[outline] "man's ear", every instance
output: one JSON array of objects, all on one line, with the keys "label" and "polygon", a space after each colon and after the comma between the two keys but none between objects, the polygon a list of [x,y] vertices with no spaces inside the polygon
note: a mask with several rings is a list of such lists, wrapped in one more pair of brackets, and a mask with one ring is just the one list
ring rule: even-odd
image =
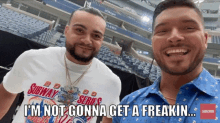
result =
[{"label": "man's ear", "polygon": [[153,39],[153,36],[151,36],[151,44],[153,49],[153,41],[152,43]]},{"label": "man's ear", "polygon": [[208,43],[208,39],[209,35],[206,31],[204,34],[205,40],[204,41],[206,49],[207,49]]},{"label": "man's ear", "polygon": [[64,33],[66,38],[66,36],[69,30],[69,25],[66,25]]}]

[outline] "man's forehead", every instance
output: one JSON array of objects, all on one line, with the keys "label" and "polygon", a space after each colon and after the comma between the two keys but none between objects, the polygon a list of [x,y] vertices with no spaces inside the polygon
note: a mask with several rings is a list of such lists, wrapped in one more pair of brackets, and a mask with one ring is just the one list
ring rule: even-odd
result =
[{"label": "man's forehead", "polygon": [[102,18],[98,16],[85,11],[83,11],[77,10],[73,15],[71,19],[71,22],[73,22],[77,20],[80,21],[86,20],[86,21],[90,20],[88,21],[96,20],[97,22],[97,23],[101,24],[103,20],[104,24],[105,22],[106,21]]},{"label": "man's forehead", "polygon": [[98,32],[102,34],[103,35],[104,35],[106,24],[104,20],[100,17],[96,15],[94,15],[88,12],[84,11],[76,11],[73,16],[71,20],[70,25],[72,27],[81,27],[87,30],[90,30],[94,32]]},{"label": "man's forehead", "polygon": [[90,13],[83,11],[76,10],[72,16],[71,20],[72,22],[75,18],[79,18],[85,15],[90,14]]},{"label": "man's forehead", "polygon": [[174,23],[176,21],[193,20],[198,23],[202,23],[202,20],[198,13],[192,8],[186,7],[175,7],[167,9],[162,12],[156,17],[155,22],[154,29],[158,24],[167,22],[168,23]]}]

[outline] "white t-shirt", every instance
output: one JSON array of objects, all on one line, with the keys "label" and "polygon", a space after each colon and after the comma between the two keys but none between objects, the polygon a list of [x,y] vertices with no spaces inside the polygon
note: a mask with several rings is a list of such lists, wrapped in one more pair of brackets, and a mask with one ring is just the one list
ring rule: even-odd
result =
[{"label": "white t-shirt", "polygon": [[[44,123],[42,122],[59,123],[65,123],[69,121],[73,122],[82,123],[95,123],[97,118],[95,117],[84,116],[78,117],[67,117],[68,110],[65,110],[63,118],[59,116],[55,117],[44,117],[42,113],[40,117],[30,117],[30,110],[27,111],[28,116],[24,118],[24,105],[30,104],[35,105],[40,105],[42,111],[44,105],[55,105],[64,104],[63,102],[67,101],[68,94],[71,96],[71,104],[78,105],[100,105],[105,104],[107,112],[107,117],[110,117],[109,112],[109,106],[112,104],[119,105],[119,97],[121,89],[121,83],[119,77],[114,74],[106,65],[95,58],[93,58],[91,67],[89,68],[87,72],[84,76],[76,86],[71,94],[67,93],[64,89],[64,87],[66,84],[66,73],[64,61],[64,55],[67,49],[63,47],[51,47],[44,49],[27,51],[20,55],[16,61],[11,71],[6,74],[3,80],[3,85],[6,90],[12,93],[17,93],[24,92],[24,100],[15,117],[12,123],[26,123],[31,121],[35,123],[37,122]],[[66,59],[68,67],[72,82],[79,78],[82,73],[87,69],[88,65],[78,65]]]}]

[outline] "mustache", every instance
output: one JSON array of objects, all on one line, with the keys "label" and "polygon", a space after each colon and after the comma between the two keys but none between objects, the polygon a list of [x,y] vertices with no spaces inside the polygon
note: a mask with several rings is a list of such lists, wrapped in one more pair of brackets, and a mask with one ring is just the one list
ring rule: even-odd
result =
[{"label": "mustache", "polygon": [[90,49],[94,49],[95,48],[91,45],[87,45],[82,43],[79,44],[78,42],[76,45],[75,43],[75,46],[79,45],[77,46],[82,46]]}]

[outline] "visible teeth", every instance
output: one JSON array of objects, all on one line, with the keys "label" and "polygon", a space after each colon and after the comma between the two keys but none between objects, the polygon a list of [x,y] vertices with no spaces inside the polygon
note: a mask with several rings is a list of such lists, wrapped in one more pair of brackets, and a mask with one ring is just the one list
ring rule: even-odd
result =
[{"label": "visible teeth", "polygon": [[168,55],[172,53],[186,53],[188,51],[184,49],[176,49],[174,50],[169,50],[166,52]]}]

